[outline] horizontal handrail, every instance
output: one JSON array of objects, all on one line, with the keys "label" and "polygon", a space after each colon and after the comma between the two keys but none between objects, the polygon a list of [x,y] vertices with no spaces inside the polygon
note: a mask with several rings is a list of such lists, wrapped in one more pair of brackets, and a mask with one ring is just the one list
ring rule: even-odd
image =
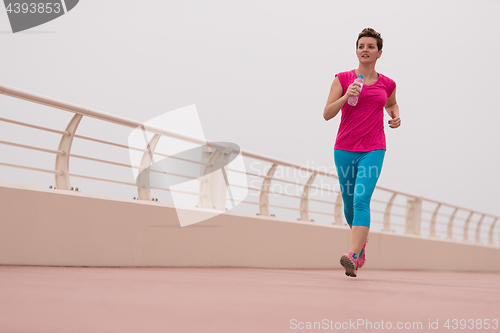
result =
[{"label": "horizontal handrail", "polygon": [[[104,140],[97,139],[79,135],[75,135],[75,138],[78,138],[90,141],[92,141],[109,145],[115,146],[126,149],[130,149],[143,152],[148,152],[148,150],[135,147],[131,147],[124,145]],[[185,161],[203,165],[210,165],[207,163],[203,163],[199,161],[195,161],[178,157],[160,153],[158,152],[154,152],[153,155],[162,156]]]},{"label": "horizontal handrail", "polygon": [[198,196],[202,196],[202,194],[198,193],[191,192],[187,191],[177,190],[166,188],[162,188],[151,186],[151,189],[166,191],[171,192],[187,194],[192,195]]},{"label": "horizontal handrail", "polygon": [[120,166],[129,168],[140,169],[140,167],[139,166],[135,166],[128,164],[110,161],[81,155],[74,154],[70,154],[70,157],[75,158],[88,160],[107,164]]},{"label": "horizontal handrail", "polygon": [[71,134],[67,131],[62,131],[49,128],[31,124],[0,117],[0,121],[7,122],[26,127],[28,127],[36,129],[63,135],[69,135]]},{"label": "horizontal handrail", "polygon": [[[107,164],[136,169],[141,169],[141,167],[128,164],[127,164],[116,162],[85,156],[82,155],[70,154],[70,157],[88,160]],[[197,179],[197,178],[189,176],[178,174],[166,172],[167,171],[158,170],[151,168],[150,167],[150,171],[174,176],[181,177],[189,179]]]},{"label": "horizontal handrail", "polygon": [[309,210],[310,213],[319,214],[330,216],[334,216],[334,214],[332,213],[321,212],[317,211]]},{"label": "horizontal handrail", "polygon": [[59,170],[53,170],[40,168],[32,167],[16,164],[15,164],[0,162],[0,165],[10,167],[24,169],[28,170],[41,172],[55,174],[62,174],[63,172]]},{"label": "horizontal handrail", "polygon": [[279,205],[273,205],[269,204],[269,207],[272,207],[284,209],[298,211],[300,211],[300,209],[296,208],[283,206]]},{"label": "horizontal handrail", "polygon": [[16,143],[13,142],[0,140],[0,144],[8,145],[26,149],[34,150],[44,152],[50,153],[58,155],[63,155],[64,153],[65,152],[61,151],[49,149],[27,145]]},{"label": "horizontal handrail", "polygon": [[69,174],[71,177],[75,177],[84,179],[95,180],[100,181],[113,183],[125,185],[134,186],[134,187],[138,185],[134,183],[121,181],[108,179],[105,178],[95,177],[77,174],[71,173]]},{"label": "horizontal handrail", "polygon": [[104,144],[115,146],[126,149],[130,149],[143,152],[147,152],[147,149],[143,149],[134,147],[130,147],[126,145],[115,143],[108,141],[94,138],[86,137],[88,136],[76,135],[73,137],[85,140],[92,141]]},{"label": "horizontal handrail", "polygon": [[[134,120],[89,108],[40,95],[32,93],[19,89],[3,85],[0,85],[0,93],[6,95],[29,101],[35,103],[52,107],[78,114],[106,121],[133,128],[141,128],[152,133],[159,134],[202,145],[207,144],[204,140],[180,133],[155,126],[142,123]],[[219,147],[215,145],[213,146],[221,149],[225,147]]]},{"label": "horizontal handrail", "polygon": [[308,199],[311,201],[321,202],[322,203],[333,205],[335,205],[335,203],[331,201],[327,201],[313,198]]}]

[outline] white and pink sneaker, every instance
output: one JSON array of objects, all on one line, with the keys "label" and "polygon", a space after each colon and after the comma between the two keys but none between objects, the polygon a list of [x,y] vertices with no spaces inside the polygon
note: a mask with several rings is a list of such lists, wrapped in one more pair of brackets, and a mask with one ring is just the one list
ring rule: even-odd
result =
[{"label": "white and pink sneaker", "polygon": [[358,262],[357,261],[357,254],[353,252],[348,253],[350,254],[345,253],[341,256],[340,260],[340,264],[344,267],[345,271],[346,276],[356,277],[357,275]]}]

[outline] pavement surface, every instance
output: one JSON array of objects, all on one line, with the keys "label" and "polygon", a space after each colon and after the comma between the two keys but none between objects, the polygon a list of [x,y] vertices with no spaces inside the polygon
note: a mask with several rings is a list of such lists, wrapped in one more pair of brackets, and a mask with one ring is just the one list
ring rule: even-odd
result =
[{"label": "pavement surface", "polygon": [[112,268],[13,266],[0,266],[0,332],[178,332],[227,332],[244,333],[248,332],[347,331],[371,332],[390,331],[447,332],[457,331],[474,332],[500,332],[500,273],[365,270],[361,269],[357,278],[346,277],[341,269],[315,270],[232,268]]}]

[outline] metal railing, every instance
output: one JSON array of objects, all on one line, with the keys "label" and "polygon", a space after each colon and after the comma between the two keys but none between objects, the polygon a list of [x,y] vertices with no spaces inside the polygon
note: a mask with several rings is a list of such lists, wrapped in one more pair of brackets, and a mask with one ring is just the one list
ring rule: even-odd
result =
[{"label": "metal railing", "polygon": [[[165,137],[186,141],[198,145],[206,145],[205,140],[107,113],[24,91],[0,84],[0,94],[66,111],[74,114],[64,130],[51,128],[0,116],[0,122],[11,124],[60,135],[58,149],[49,149],[30,144],[24,144],[0,139],[0,144],[23,149],[38,151],[55,156],[55,167],[51,169],[12,163],[0,160],[0,166],[53,174],[55,178],[55,188],[62,190],[72,190],[71,177],[136,187],[139,200],[152,200],[151,190],[175,191],[167,188],[144,188],[133,182],[75,173],[70,172],[70,159],[84,160],[122,168],[132,168],[140,171],[151,165],[152,154],[162,157],[172,157],[154,149],[160,138]],[[376,191],[380,196],[374,195],[372,202],[378,207],[372,208],[372,215],[378,215],[381,219],[371,221],[381,225],[384,232],[392,232],[394,227],[400,227],[405,234],[422,235],[424,230],[428,232],[428,237],[438,237],[438,228],[446,234],[444,238],[455,241],[457,234],[461,234],[464,241],[470,241],[470,228],[475,229],[474,238],[472,242],[499,246],[498,221],[500,217],[386,188],[377,186]],[[328,195],[319,196],[311,195],[311,189],[317,187],[316,180],[320,177],[338,183],[337,175],[323,170],[303,166],[241,149],[242,156],[268,165],[265,172],[246,172],[247,177],[260,180],[259,186],[248,186],[248,190],[258,196],[257,201],[243,200],[242,203],[258,206],[258,214],[264,216],[274,216],[272,210],[286,210],[300,213],[298,220],[311,222],[311,216],[327,216],[334,225],[344,225],[342,196],[339,194],[338,187],[322,188],[322,193],[333,195],[334,199],[325,199]],[[76,134],[83,117],[88,117],[131,128],[139,128],[153,135],[146,148],[134,147],[116,142],[83,135]],[[136,150],[144,155],[139,166],[95,157],[72,153],[72,144],[75,139],[113,147]],[[277,168],[286,168],[300,170],[307,174],[306,180],[281,178],[276,175]],[[200,190],[196,192],[183,191],[184,194],[199,197],[199,207],[213,208],[207,197],[211,195],[204,186],[200,186]],[[272,192],[272,186],[279,183],[297,187],[299,191],[294,194]],[[291,205],[270,204],[270,197],[278,197],[298,200],[299,204]],[[211,153],[214,157],[217,152],[227,157],[226,147],[213,144]],[[310,203],[329,207],[325,210],[310,209]],[[242,172],[229,167],[228,172]],[[214,161],[205,161],[207,168]],[[235,188],[241,187],[237,184],[227,184]],[[225,196],[226,188],[219,190]]]}]

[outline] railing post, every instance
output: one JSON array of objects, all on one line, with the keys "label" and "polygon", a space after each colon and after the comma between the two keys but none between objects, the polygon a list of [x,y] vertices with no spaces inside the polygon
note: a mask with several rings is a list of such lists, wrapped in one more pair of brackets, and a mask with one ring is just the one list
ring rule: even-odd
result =
[{"label": "railing post", "polygon": [[393,203],[397,194],[398,193],[393,193],[393,194],[388,202],[384,215],[384,227],[383,231],[388,232],[390,232],[391,231],[390,226],[390,217]]},{"label": "railing post", "polygon": [[453,240],[453,229],[454,219],[456,214],[458,210],[458,208],[455,208],[455,209],[451,216],[448,224],[447,233],[447,238],[451,240],[452,238]]},{"label": "railing post", "polygon": [[470,222],[472,217],[474,213],[474,212],[471,211],[466,221],[464,228],[464,233],[463,231],[464,237],[464,241],[469,241],[468,231]]},{"label": "railing post", "polygon": [[260,206],[260,215],[265,216],[269,216],[269,207],[268,196],[271,182],[273,178],[273,175],[278,165],[279,164],[273,164],[271,168],[269,170],[263,182],[260,193],[259,208]]},{"label": "railing post", "polygon": [[228,152],[218,149],[212,152],[210,147],[205,147],[203,152],[204,156],[202,159],[205,162],[210,163],[203,168],[205,168],[200,186],[200,195],[199,203],[200,207],[214,209],[223,210],[226,208],[227,190],[227,185],[224,177],[222,168],[226,168],[227,163],[231,152]]},{"label": "railing post", "polygon": [[70,133],[69,135],[63,135],[59,144],[58,150],[65,152],[63,155],[56,155],[55,169],[63,172],[61,174],[55,174],[55,182],[56,188],[61,189],[68,190],[70,189],[69,168],[69,161],[71,148],[74,136],[77,128],[83,116],[79,114],[75,114],[70,121],[66,127],[66,131]]},{"label": "railing post", "polygon": [[489,237],[489,245],[493,245],[493,234],[495,225],[498,219],[499,218],[495,218],[495,219],[490,228]]},{"label": "railing post", "polygon": [[138,186],[138,196],[139,200],[147,200],[147,201],[151,200],[151,195],[149,183],[150,175],[150,170],[146,173],[142,174],[142,171],[151,166],[153,159],[153,153],[159,140],[161,137],[159,134],[155,134],[151,139],[147,146],[147,150],[143,155],[140,164],[140,169],[138,174],[143,176],[145,178],[142,178],[143,186]]},{"label": "railing post", "polygon": [[299,218],[303,221],[309,221],[308,208],[309,199],[310,187],[314,181],[315,177],[316,177],[316,173],[313,173],[310,177],[307,182],[304,186],[301,199],[300,206],[300,211],[301,217]]},{"label": "railing post", "polygon": [[475,239],[476,243],[480,243],[481,239],[480,241],[480,233],[481,225],[485,216],[484,214],[483,214],[479,221],[477,226],[476,228],[476,232]]},{"label": "railing post", "polygon": [[430,237],[436,237],[436,220],[438,213],[439,210],[441,206],[441,203],[439,203],[433,213],[433,215],[430,222]]},{"label": "railing post", "polygon": [[199,207],[212,209],[213,207],[211,202],[210,191],[210,174],[213,169],[213,164],[212,159],[217,157],[220,153],[217,150],[213,151],[211,147],[205,146],[202,150],[202,155],[201,159],[202,163],[200,173],[205,176],[200,177],[200,184],[198,204]]},{"label": "railing post", "polygon": [[421,215],[422,199],[414,197],[407,197],[407,206],[406,221],[405,234],[420,235],[421,219]]}]

